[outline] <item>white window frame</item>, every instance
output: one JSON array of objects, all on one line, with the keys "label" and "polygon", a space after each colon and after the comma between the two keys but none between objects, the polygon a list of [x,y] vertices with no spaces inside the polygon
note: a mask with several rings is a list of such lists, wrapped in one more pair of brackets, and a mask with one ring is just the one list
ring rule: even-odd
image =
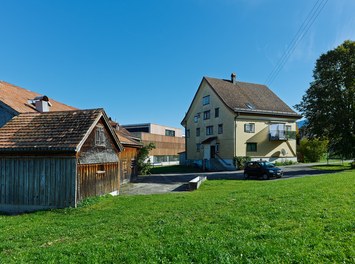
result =
[{"label": "white window frame", "polygon": [[255,133],[255,123],[248,123],[244,124],[244,132],[249,133]]}]

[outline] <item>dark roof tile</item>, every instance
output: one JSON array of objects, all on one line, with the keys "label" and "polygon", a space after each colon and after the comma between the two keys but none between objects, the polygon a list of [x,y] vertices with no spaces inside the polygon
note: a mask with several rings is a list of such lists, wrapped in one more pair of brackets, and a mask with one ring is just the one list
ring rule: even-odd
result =
[{"label": "dark roof tile", "polygon": [[255,113],[264,114],[281,115],[298,117],[300,116],[288,106],[274,93],[266,86],[264,85],[242,82],[237,81],[234,85],[230,80],[216,79],[217,78],[203,77],[205,79],[220,98],[230,109],[236,112]]}]

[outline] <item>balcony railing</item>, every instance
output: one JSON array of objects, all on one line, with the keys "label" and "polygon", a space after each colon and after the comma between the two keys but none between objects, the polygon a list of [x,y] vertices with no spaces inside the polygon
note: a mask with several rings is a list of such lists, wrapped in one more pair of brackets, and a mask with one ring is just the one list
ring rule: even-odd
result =
[{"label": "balcony railing", "polygon": [[290,139],[296,139],[296,131],[280,130],[270,130],[269,133],[269,140],[272,141],[286,141]]}]

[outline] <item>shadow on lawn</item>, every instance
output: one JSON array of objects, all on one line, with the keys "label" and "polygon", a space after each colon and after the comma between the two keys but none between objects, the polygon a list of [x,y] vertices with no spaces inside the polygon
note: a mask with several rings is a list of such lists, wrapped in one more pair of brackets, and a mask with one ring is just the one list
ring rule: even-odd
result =
[{"label": "shadow on lawn", "polygon": [[[132,182],[137,183],[151,183],[160,184],[187,183],[194,178],[198,176],[207,176],[207,180],[244,180],[243,172],[239,171],[240,172],[200,172],[192,174],[183,174],[165,175],[155,175],[139,176]],[[321,170],[315,169],[308,167],[299,167],[291,166],[283,168],[285,172],[283,177],[277,180],[307,176],[314,176],[318,175],[336,173],[340,170]]]}]

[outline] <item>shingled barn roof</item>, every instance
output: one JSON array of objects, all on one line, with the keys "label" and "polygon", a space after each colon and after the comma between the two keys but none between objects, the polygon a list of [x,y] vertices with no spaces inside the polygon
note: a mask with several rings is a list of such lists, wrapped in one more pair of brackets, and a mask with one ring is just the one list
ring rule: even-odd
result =
[{"label": "shingled barn roof", "polygon": [[94,109],[92,110],[82,110],[36,113],[26,113],[16,116],[0,129],[0,152],[51,152],[55,151],[62,152],[77,152],[88,136],[94,128],[100,118],[104,119],[106,123],[114,142],[121,151],[122,146],[112,128],[108,123],[108,119],[103,109]]}]

